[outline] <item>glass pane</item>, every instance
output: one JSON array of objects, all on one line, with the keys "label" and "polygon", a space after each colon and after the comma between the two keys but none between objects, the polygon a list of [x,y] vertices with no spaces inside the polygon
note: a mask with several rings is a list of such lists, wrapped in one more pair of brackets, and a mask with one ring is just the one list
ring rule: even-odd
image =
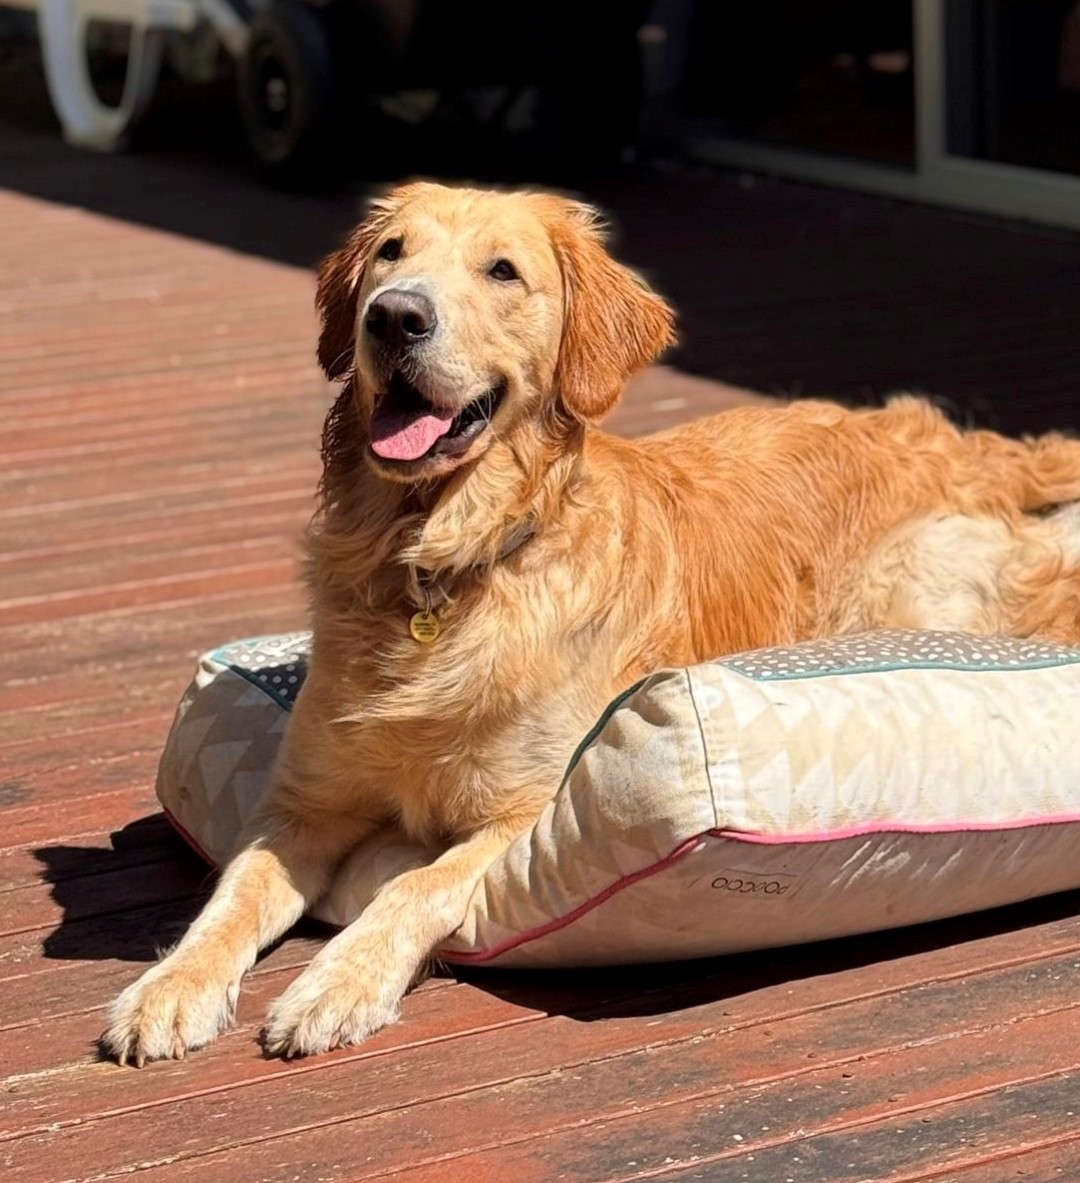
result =
[{"label": "glass pane", "polygon": [[953,154],[1062,172],[1080,173],[1080,2],[1076,0],[949,0],[946,7],[949,115],[948,146]]},{"label": "glass pane", "polygon": [[732,4],[698,0],[690,42],[685,99],[688,115],[707,120],[720,134],[783,146],[908,166],[914,165],[914,120],[912,0],[757,0],[752,4]]}]

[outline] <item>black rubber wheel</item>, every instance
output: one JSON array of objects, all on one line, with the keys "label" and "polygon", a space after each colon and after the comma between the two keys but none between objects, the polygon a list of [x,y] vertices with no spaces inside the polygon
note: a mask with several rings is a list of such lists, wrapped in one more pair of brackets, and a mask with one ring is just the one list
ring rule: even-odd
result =
[{"label": "black rubber wheel", "polygon": [[258,164],[270,175],[293,179],[303,170],[324,171],[333,154],[330,135],[339,105],[338,67],[328,27],[321,13],[302,0],[274,0],[252,21],[248,46],[239,70],[240,106],[247,142]]}]

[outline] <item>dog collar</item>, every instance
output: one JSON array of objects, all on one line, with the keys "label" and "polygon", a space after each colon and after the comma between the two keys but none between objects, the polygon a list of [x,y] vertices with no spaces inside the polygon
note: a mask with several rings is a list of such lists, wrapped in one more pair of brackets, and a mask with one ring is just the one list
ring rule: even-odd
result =
[{"label": "dog collar", "polygon": [[[449,598],[438,586],[438,577],[431,571],[417,569],[415,573],[416,585],[424,602],[422,607],[410,617],[409,624],[410,635],[420,644],[432,644],[442,632],[442,625],[434,606],[435,595],[439,594],[444,602]],[[508,533],[496,557],[496,562],[502,562],[528,542],[537,533],[537,525],[532,519],[525,519]]]}]

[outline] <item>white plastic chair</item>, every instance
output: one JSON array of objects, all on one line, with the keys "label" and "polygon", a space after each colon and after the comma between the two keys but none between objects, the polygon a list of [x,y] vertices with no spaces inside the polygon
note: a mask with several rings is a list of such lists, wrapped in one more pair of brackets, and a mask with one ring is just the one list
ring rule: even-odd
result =
[{"label": "white plastic chair", "polygon": [[[165,36],[169,32],[191,32],[204,17],[214,25],[227,49],[234,53],[241,52],[247,29],[226,0],[37,0],[39,33],[50,97],[68,143],[101,151],[113,151],[123,147],[127,132],[149,104],[158,79]],[[86,54],[87,28],[94,19],[129,25],[131,30],[126,76],[120,103],[114,107],[103,103],[95,91],[90,76]]]}]

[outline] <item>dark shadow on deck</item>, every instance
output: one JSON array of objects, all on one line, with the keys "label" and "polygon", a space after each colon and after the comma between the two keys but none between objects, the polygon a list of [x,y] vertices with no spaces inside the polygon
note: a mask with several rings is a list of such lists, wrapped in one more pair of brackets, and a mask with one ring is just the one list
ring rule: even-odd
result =
[{"label": "dark shadow on deck", "polygon": [[[33,853],[42,866],[41,879],[51,885],[50,897],[64,911],[61,923],[41,942],[45,958],[63,961],[153,961],[181,937],[206,901],[217,874],[196,856],[160,812],[137,820],[110,834],[110,846],[51,845],[38,848]],[[304,919],[289,935],[330,936],[333,930],[317,921]]]},{"label": "dark shadow on deck", "polygon": [[[767,988],[847,971],[1080,916],[1080,890],[919,926],[798,946],[704,960],[654,965],[544,971],[513,971],[453,966],[454,975],[511,1003],[584,1022],[620,1017],[647,1017],[716,1002]],[[797,988],[791,1004],[799,1005]]]},{"label": "dark shadow on deck", "polygon": [[[939,395],[960,419],[1015,433],[1080,428],[1080,236],[826,189],[680,166],[666,172],[647,168],[577,184],[615,217],[623,256],[649,274],[680,310],[683,345],[675,360],[685,369],[770,393],[873,402],[892,390],[915,389]],[[136,153],[101,157],[62,144],[33,63],[24,59],[0,67],[0,183],[25,193],[304,267],[312,266],[354,223],[366,187],[362,180],[320,195],[269,189],[245,166],[231,91],[164,92]]]}]

